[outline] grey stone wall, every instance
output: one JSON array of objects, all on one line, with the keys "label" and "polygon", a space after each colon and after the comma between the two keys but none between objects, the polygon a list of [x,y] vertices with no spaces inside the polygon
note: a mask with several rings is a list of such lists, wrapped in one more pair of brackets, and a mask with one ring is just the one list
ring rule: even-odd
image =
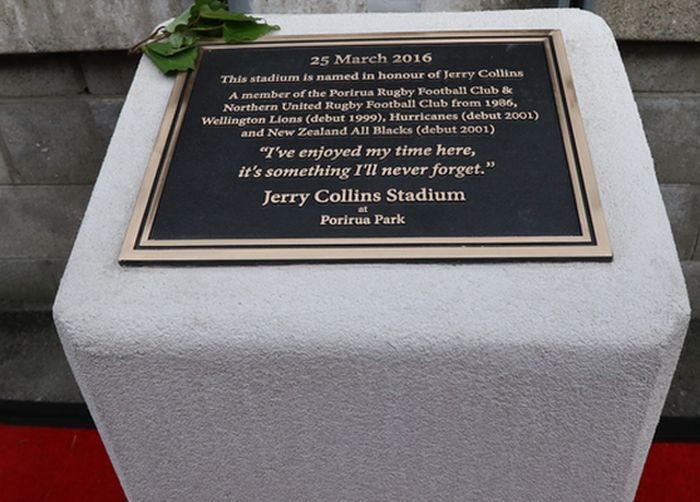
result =
[{"label": "grey stone wall", "polygon": [[684,41],[700,41],[700,15],[697,0],[598,0],[595,5],[597,13],[606,19],[612,28],[617,38],[627,40]]},{"label": "grey stone wall", "polygon": [[[48,315],[61,274],[137,61],[123,50],[145,35],[158,22],[178,12],[190,0],[160,0],[151,2],[98,0],[94,2],[47,0],[43,9],[28,1],[0,3],[0,336],[0,359],[0,399],[80,400],[58,345]],[[598,0],[597,5],[615,31],[645,127],[693,304],[694,319],[665,413],[671,415],[700,415],[700,273],[700,38],[698,17],[694,2],[682,0],[629,2]],[[555,2],[504,0],[362,0],[324,1],[250,0],[255,12],[314,12],[377,11],[410,8],[414,10],[458,10],[492,8],[545,7]],[[52,30],[39,29],[51,21]],[[39,364],[52,370],[35,371]]]},{"label": "grey stone wall", "polygon": [[30,55],[0,55],[0,310],[50,310],[54,294],[113,128],[135,67],[136,59],[120,53],[59,53]]},{"label": "grey stone wall", "polygon": [[[0,3],[0,54],[111,50],[128,48],[151,31],[155,25],[176,14],[190,4],[191,0],[121,0],[117,2],[110,0],[43,0],[39,2],[27,0],[6,0]],[[596,0],[596,9],[607,20],[618,38],[626,40],[685,41],[698,41],[700,37],[700,11],[695,0]],[[420,11],[489,10],[498,9],[541,8],[557,6],[558,0],[230,0],[230,4],[259,13],[313,13]]]},{"label": "grey stone wall", "polygon": [[0,5],[0,53],[35,53],[118,49],[127,48],[146,35],[159,23],[175,15],[187,5],[192,3],[188,0],[153,0],[149,1],[135,0],[93,0],[88,2],[81,0],[5,0]]}]

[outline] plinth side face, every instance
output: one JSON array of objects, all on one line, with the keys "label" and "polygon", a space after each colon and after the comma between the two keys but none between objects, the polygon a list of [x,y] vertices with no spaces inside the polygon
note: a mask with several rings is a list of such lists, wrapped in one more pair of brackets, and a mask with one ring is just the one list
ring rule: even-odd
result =
[{"label": "plinth side face", "polygon": [[254,44],[203,46],[197,70],[178,76],[122,250],[121,262],[314,260],[451,259],[611,259],[611,253],[598,193],[561,34],[555,30],[515,30],[308,37],[271,37]]}]

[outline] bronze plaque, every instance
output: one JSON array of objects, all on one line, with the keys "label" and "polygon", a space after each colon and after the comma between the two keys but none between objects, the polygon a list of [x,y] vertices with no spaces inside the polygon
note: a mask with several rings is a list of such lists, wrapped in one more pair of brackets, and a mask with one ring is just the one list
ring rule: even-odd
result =
[{"label": "bronze plaque", "polygon": [[271,37],[246,45],[203,45],[197,69],[177,77],[120,256],[121,263],[334,260],[497,259],[610,259],[612,255],[561,34],[555,30],[523,30],[287,37]]}]

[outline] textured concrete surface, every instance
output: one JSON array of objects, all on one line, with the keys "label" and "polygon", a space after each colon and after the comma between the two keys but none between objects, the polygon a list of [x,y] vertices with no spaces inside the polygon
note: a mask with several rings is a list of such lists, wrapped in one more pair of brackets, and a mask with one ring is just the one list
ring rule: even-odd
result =
[{"label": "textured concrete surface", "polygon": [[260,13],[333,13],[356,12],[364,12],[367,7],[368,0],[250,0],[251,12]]},{"label": "textured concrete surface", "polygon": [[617,39],[630,40],[689,41],[700,42],[700,12],[696,0],[601,0],[596,2],[596,12],[608,21]]},{"label": "textured concrete surface", "polygon": [[631,500],[671,377],[690,315],[681,271],[635,104],[611,33],[600,19],[580,12],[541,12],[424,15],[271,17],[289,33],[553,26],[563,29],[615,255],[613,263],[389,264],[121,268],[115,261],[172,83],[145,60],[140,66],[109,149],[60,288],[53,313],[68,357],[129,497],[140,500],[243,499],[395,499],[560,500],[575,494],[585,500]]},{"label": "textured concrete surface", "polygon": [[[15,399],[23,401],[50,400],[56,402],[83,402],[68,365],[62,362],[65,358],[47,308],[53,300],[55,291],[49,291],[46,296],[46,303],[37,306],[38,312],[27,311],[26,303],[20,312],[11,312],[0,302],[0,323],[2,336],[0,340],[0,361],[22,361],[23,368],[41,368],[44,360],[50,361],[51,365],[45,370],[32,372],[27,369],[15,372],[15,366],[8,364],[5,371],[0,370],[3,391],[0,395],[0,399]],[[692,320],[662,413],[663,417],[700,417],[700,321]],[[43,327],[29,344],[22,334],[32,330],[37,323]],[[58,285],[58,277],[63,270],[63,264],[45,273],[53,274]],[[33,286],[25,280],[17,283],[9,282],[21,289]],[[12,273],[12,268],[2,269],[4,262],[0,261],[0,276]],[[23,266],[20,261],[13,264],[18,268]],[[695,305],[694,310],[700,313],[700,305]],[[684,269],[694,264],[685,262]],[[700,266],[697,271],[695,275],[700,275]],[[4,292],[0,289],[0,299]],[[18,339],[26,343],[16,343]]]},{"label": "textured concrete surface", "polygon": [[0,312],[0,366],[0,400],[24,400],[58,402],[82,402],[82,397],[73,377],[64,355],[49,312],[28,312],[14,313]]}]

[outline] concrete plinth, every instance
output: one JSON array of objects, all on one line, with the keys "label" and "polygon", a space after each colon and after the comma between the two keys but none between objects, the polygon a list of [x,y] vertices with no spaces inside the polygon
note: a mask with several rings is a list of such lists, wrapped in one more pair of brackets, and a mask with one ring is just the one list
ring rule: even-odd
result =
[{"label": "concrete plinth", "polygon": [[430,14],[268,16],[285,34],[525,28],[560,28],[563,32],[615,256],[612,262],[300,264],[290,265],[125,268],[116,264],[119,250],[173,81],[160,75],[149,61],[142,61],[118,123],[56,300],[54,315],[67,355],[129,498],[137,500],[632,500],[687,326],[689,309],[684,283],[642,127],[613,36],[602,20],[583,11],[543,11]]}]

